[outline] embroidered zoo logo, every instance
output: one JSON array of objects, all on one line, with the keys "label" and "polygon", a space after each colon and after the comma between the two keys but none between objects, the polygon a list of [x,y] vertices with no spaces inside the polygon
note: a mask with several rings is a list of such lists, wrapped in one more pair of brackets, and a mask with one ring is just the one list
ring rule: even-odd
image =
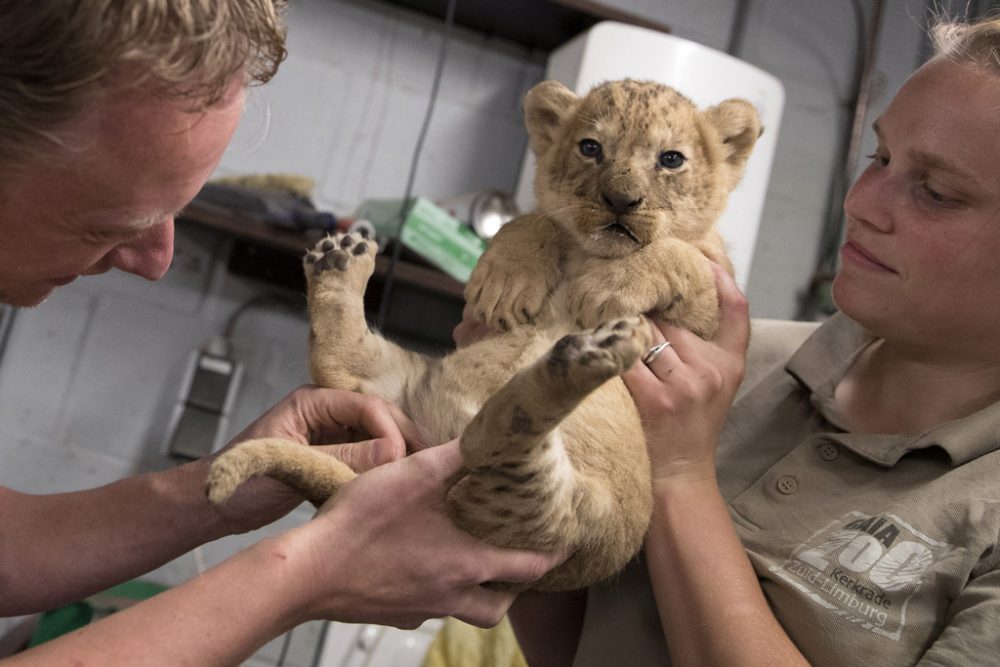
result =
[{"label": "embroidered zoo logo", "polygon": [[930,567],[952,549],[951,545],[931,539],[892,514],[872,516],[851,512],[817,532],[784,565],[772,567],[772,571],[804,593],[817,604],[874,633],[898,641],[906,622],[906,609],[910,600],[923,584],[925,574]]}]

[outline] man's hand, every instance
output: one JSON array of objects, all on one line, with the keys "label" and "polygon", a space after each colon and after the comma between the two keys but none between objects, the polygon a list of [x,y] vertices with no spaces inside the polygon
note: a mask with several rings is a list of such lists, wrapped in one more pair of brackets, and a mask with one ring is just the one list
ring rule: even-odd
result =
[{"label": "man's hand", "polygon": [[[422,446],[415,426],[398,408],[375,397],[348,391],[305,386],[295,390],[234,438],[222,451],[244,440],[265,437],[278,437],[314,446],[340,459],[357,472],[362,472],[405,456],[408,442],[415,447]],[[302,497],[285,485],[270,478],[256,478],[241,487],[224,506],[218,508],[234,533],[246,532],[268,524],[286,514],[303,501]],[[200,462],[207,467],[211,459]]]},{"label": "man's hand", "polygon": [[565,559],[565,555],[499,548],[477,540],[454,525],[444,509],[447,492],[462,475],[463,464],[457,440],[412,455],[359,476],[321,508],[317,518],[287,534],[293,553],[315,560],[305,582],[313,615],[349,622],[373,622],[411,629],[429,618],[451,616],[486,628],[499,622],[516,596],[482,586],[486,581],[531,582]]}]

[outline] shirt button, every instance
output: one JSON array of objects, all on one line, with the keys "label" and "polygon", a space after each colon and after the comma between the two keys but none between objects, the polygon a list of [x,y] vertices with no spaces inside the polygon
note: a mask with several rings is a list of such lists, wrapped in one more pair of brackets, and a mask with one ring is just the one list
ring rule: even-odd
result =
[{"label": "shirt button", "polygon": [[819,447],[819,453],[822,459],[826,461],[832,461],[838,458],[840,451],[837,445],[830,443],[825,443]]},{"label": "shirt button", "polygon": [[779,492],[785,495],[789,495],[796,492],[798,485],[797,480],[791,476],[782,476],[777,480],[776,487]]}]

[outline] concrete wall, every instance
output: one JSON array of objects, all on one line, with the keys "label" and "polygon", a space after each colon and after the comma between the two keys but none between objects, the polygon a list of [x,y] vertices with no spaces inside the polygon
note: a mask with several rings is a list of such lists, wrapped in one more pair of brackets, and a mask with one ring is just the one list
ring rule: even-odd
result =
[{"label": "concrete wall", "polygon": [[[397,197],[404,191],[411,157],[425,110],[440,39],[440,24],[424,16],[393,8],[382,11],[357,0],[307,0],[294,3],[290,15],[290,57],[273,83],[255,92],[245,120],[219,171],[225,174],[284,171],[307,174],[316,180],[316,202],[340,215],[349,214],[364,197]],[[748,290],[754,316],[794,318],[800,294],[811,278],[834,165],[849,122],[857,38],[852,2],[750,0],[738,56],[778,76],[786,87],[786,106]],[[526,144],[519,108],[522,93],[544,75],[544,54],[459,29],[455,34],[414,189],[432,199],[488,188],[513,191]],[[876,114],[921,58],[926,0],[891,0],[887,5],[870,107]],[[724,51],[730,43],[738,0],[607,0],[606,4],[668,24],[677,35]],[[873,3],[859,2],[867,11]]]},{"label": "concrete wall", "polygon": [[[186,226],[179,228],[177,259],[163,284],[153,286],[131,276],[111,275],[76,281],[38,308],[17,313],[5,356],[0,361],[0,485],[41,493],[92,487],[138,471],[170,465],[163,453],[163,435],[188,354],[221,329],[237,305],[272,286],[228,274],[225,265],[231,241],[220,234]],[[289,58],[274,82],[254,92],[236,139],[218,173],[294,172],[315,178],[317,203],[339,214],[349,213],[365,196],[400,196],[426,105],[439,42],[439,23],[389,6],[353,0],[295,0],[289,14]],[[811,275],[835,155],[845,123],[856,37],[850,3],[825,0],[753,0],[740,56],[783,79],[788,100],[748,293],[755,316],[793,317],[797,296]],[[520,95],[543,75],[545,55],[459,29],[456,35],[414,190],[434,198],[490,187],[513,190],[525,145],[519,110]],[[237,430],[307,377],[305,354],[306,325],[301,317],[284,310],[264,307],[248,311],[239,321],[233,340],[235,354],[246,364],[246,375],[230,431]],[[729,42],[736,0],[607,0],[611,4],[672,25],[677,34],[723,50]],[[888,6],[872,101],[876,113],[919,59],[923,0],[891,0]],[[216,542],[157,571],[152,577],[169,584],[182,581],[260,536],[256,534]],[[298,634],[291,664],[306,664],[315,626]],[[304,508],[271,530],[309,519]],[[259,658],[263,665],[278,651],[273,642]]]}]

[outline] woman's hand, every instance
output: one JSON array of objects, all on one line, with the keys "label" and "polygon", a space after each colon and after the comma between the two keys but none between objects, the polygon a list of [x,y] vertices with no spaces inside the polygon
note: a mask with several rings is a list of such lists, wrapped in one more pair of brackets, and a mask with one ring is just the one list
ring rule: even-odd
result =
[{"label": "woman's hand", "polygon": [[477,318],[474,312],[474,307],[467,302],[463,309],[463,318],[460,323],[454,327],[452,335],[457,347],[462,348],[478,341],[498,333],[482,320]]},{"label": "woman's hand", "polygon": [[[397,407],[376,397],[343,390],[328,389],[312,386],[302,386],[295,390],[240,433],[222,451],[244,440],[266,437],[278,437],[314,446],[340,459],[357,472],[362,472],[406,456],[408,443],[413,448],[422,447],[416,427]],[[235,533],[245,532],[266,525],[286,514],[303,501],[302,497],[286,485],[269,478],[254,478],[241,487],[218,511],[223,513],[230,530]],[[196,463],[207,469],[211,458]]]},{"label": "woman's hand", "polygon": [[662,323],[653,331],[672,343],[651,362],[631,370],[625,378],[644,419],[653,471],[654,507],[643,551],[672,665],[803,665],[807,664],[770,610],[755,572],[733,524],[726,501],[719,491],[715,468],[716,445],[727,413],[742,380],[749,334],[748,304],[729,275],[715,266],[720,308],[720,327],[715,339],[707,342],[685,330]]},{"label": "woman's hand", "polygon": [[687,330],[664,322],[652,323],[655,343],[669,341],[669,345],[650,364],[639,363],[623,376],[642,417],[651,459],[654,484],[678,476],[713,479],[715,474],[715,446],[727,412],[742,380],[749,334],[749,322],[747,301],[730,276],[720,267],[714,265],[720,304],[720,326],[715,340],[706,341]]}]

